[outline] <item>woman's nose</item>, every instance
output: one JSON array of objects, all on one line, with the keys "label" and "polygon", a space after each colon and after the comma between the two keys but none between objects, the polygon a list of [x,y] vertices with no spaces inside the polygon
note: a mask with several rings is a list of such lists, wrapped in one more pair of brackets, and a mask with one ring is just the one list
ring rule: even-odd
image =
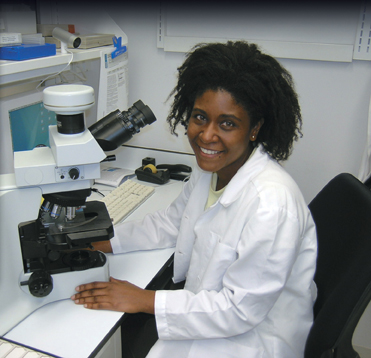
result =
[{"label": "woman's nose", "polygon": [[213,124],[208,124],[204,126],[203,129],[200,134],[201,139],[204,143],[213,142],[217,140],[217,130]]}]

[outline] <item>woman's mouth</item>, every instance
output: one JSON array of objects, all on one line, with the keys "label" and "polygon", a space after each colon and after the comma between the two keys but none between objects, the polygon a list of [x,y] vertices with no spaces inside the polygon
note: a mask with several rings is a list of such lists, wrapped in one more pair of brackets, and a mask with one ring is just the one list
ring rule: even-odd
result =
[{"label": "woman's mouth", "polygon": [[221,151],[217,151],[208,149],[201,147],[199,147],[201,152],[207,155],[216,155],[220,153],[221,153]]}]

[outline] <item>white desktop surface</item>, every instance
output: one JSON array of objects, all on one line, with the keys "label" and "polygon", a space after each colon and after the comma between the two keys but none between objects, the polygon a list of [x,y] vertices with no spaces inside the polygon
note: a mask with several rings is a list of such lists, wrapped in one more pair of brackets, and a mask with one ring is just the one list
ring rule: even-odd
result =
[{"label": "white desktop surface", "polygon": [[[40,308],[27,317],[3,337],[20,343],[65,358],[81,358],[88,357],[104,339],[108,335],[112,334],[112,330],[122,316],[120,312],[89,310],[75,304],[70,300],[54,302]],[[143,288],[147,285],[173,253],[174,249],[166,249],[134,252],[116,255],[108,254],[110,275],[118,279],[127,280]],[[154,194],[125,220],[135,220],[140,219],[146,214],[165,207],[181,192],[183,182],[172,181],[164,185],[157,186]]]}]

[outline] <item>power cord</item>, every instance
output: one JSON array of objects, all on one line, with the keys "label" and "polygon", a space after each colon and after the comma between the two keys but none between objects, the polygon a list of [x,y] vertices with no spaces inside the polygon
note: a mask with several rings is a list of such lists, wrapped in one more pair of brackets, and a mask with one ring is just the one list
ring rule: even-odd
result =
[{"label": "power cord", "polygon": [[74,55],[72,51],[67,50],[67,52],[71,54],[71,58],[67,64],[63,69],[56,73],[52,74],[48,76],[37,85],[36,89],[38,90],[39,87],[46,81],[50,78],[53,77],[60,75],[68,66],[72,63]]}]

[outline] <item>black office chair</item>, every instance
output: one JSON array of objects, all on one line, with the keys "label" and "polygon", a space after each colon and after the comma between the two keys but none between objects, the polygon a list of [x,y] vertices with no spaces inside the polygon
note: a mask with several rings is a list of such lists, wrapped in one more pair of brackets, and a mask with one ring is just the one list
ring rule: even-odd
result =
[{"label": "black office chair", "polygon": [[371,188],[371,175],[364,183],[370,190]]},{"label": "black office chair", "polygon": [[337,176],[329,182],[311,202],[309,206],[316,224],[318,240],[318,252],[317,267],[314,279],[318,288],[318,295],[314,307],[314,322],[307,339],[304,358],[355,358],[359,356],[352,346],[352,337],[359,320],[371,299],[371,191],[362,183],[352,175],[344,173]]}]

